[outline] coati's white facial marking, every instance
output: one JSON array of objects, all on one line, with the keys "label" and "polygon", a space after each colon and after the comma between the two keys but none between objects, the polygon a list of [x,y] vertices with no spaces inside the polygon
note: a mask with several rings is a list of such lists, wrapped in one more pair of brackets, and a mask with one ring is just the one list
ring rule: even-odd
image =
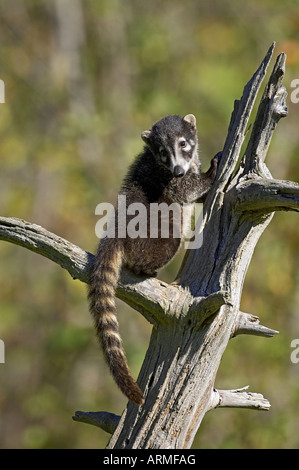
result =
[{"label": "coati's white facial marking", "polygon": [[150,131],[145,131],[140,135],[157,159],[157,161],[169,170],[175,177],[183,177],[190,170],[197,172],[198,162],[197,147],[196,124],[196,118],[191,114],[184,117],[183,119],[178,116],[169,116],[168,121],[163,119],[155,124]]},{"label": "coati's white facial marking", "polygon": [[179,147],[180,147],[183,151],[188,152],[191,150],[191,141],[190,143],[184,138],[186,137],[179,137],[178,142]]},{"label": "coati's white facial marking", "polygon": [[161,162],[166,165],[172,173],[176,176],[184,176],[190,168],[192,164],[193,157],[197,156],[197,147],[194,140],[192,139],[187,140],[187,138],[183,136],[180,136],[176,138],[172,147],[168,145],[161,145],[158,150]]},{"label": "coati's white facial marking", "polygon": [[184,136],[180,136],[175,140],[173,149],[172,150],[169,165],[170,170],[174,173],[174,168],[178,167],[182,169],[179,176],[183,176],[189,170],[192,158],[193,158],[193,154],[190,155],[190,151],[192,150],[192,146]]}]

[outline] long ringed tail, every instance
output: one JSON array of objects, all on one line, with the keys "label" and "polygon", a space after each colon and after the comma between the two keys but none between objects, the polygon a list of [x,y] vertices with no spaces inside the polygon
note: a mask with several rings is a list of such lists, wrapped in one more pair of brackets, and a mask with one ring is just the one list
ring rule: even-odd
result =
[{"label": "long ringed tail", "polygon": [[122,263],[123,253],[123,247],[122,242],[116,239],[108,238],[103,238],[100,243],[89,273],[89,291],[88,295],[90,303],[90,310],[94,319],[97,336],[102,346],[105,358],[112,374],[117,384],[121,390],[130,400],[140,406],[144,401],[142,392],[134,380],[129,370],[119,331],[115,301],[115,293]]}]

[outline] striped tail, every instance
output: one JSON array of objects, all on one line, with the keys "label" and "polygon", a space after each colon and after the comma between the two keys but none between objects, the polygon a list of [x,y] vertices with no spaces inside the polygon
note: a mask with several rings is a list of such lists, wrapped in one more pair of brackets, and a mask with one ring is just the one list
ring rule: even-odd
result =
[{"label": "striped tail", "polygon": [[115,293],[122,263],[123,250],[122,242],[116,239],[108,238],[103,238],[100,243],[97,254],[91,267],[89,275],[89,290],[90,310],[94,318],[96,333],[102,346],[105,358],[109,366],[111,372],[117,384],[121,390],[130,400],[140,406],[144,401],[142,392],[134,380],[129,370],[120,335],[115,302]]}]

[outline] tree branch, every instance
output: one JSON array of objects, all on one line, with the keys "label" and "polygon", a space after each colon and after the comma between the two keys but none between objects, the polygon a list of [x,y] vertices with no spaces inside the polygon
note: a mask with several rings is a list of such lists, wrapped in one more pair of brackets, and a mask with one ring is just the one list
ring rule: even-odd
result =
[{"label": "tree branch", "polygon": [[262,325],[260,325],[258,317],[254,315],[240,311],[236,319],[235,327],[232,331],[232,337],[242,334],[257,335],[257,336],[272,337],[280,332],[269,328]]},{"label": "tree branch", "polygon": [[168,284],[156,278],[146,278],[137,276],[127,269],[123,268],[119,281],[116,296],[137,310],[151,323],[155,326],[166,324],[173,319],[183,316],[187,313],[192,302],[192,297],[189,291],[178,285]]},{"label": "tree branch", "polygon": [[225,293],[221,291],[213,293],[206,297],[194,298],[191,306],[188,313],[188,316],[195,318],[196,322],[196,328],[199,328],[203,323],[205,321],[216,313],[217,313],[222,305],[231,305],[229,300],[229,296]]},{"label": "tree branch", "polygon": [[71,418],[75,421],[93,425],[99,427],[108,433],[113,434],[120,420],[120,416],[107,412],[90,412],[76,411],[74,416]]},{"label": "tree branch", "polygon": [[92,258],[91,254],[79,248],[79,247],[35,224],[32,224],[21,219],[0,217],[0,240],[7,241],[21,246],[39,254],[53,261],[69,272],[73,279],[78,279],[83,282],[87,282],[87,267]]},{"label": "tree branch", "polygon": [[234,192],[237,193],[236,199],[234,205],[235,210],[242,211],[256,211],[271,212],[280,210],[287,211],[292,211],[299,212],[299,187],[298,183],[294,182],[272,179],[263,179],[253,179],[242,181],[235,187]]},{"label": "tree branch", "polygon": [[[93,260],[93,255],[83,250],[77,246],[53,233],[48,231],[42,227],[17,218],[10,218],[0,217],[0,240],[7,241],[19,245],[43,256],[48,258],[68,271],[72,277],[86,283],[88,278],[87,274],[89,263]],[[144,278],[138,277],[128,270],[123,268],[119,281],[116,295],[138,311],[150,322],[154,324],[164,323],[168,317],[172,315],[172,310],[167,304],[170,294],[173,299],[174,306],[185,298],[186,303],[191,302],[188,298],[188,292],[153,278]]]},{"label": "tree branch", "polygon": [[262,394],[257,393],[245,392],[248,388],[247,386],[240,389],[230,390],[219,390],[213,389],[209,409],[210,410],[214,408],[225,407],[235,408],[239,408],[256,409],[268,411],[271,406],[268,400],[264,398]]},{"label": "tree branch", "polygon": [[[187,251],[182,265],[177,277],[180,284],[189,287],[194,296],[204,296],[217,290],[219,286],[210,286],[210,281],[215,265],[215,259],[219,257],[219,245],[221,244],[223,219],[223,211],[224,199],[226,196],[226,190],[229,186],[233,188],[237,181],[237,175],[233,177],[240,154],[241,148],[245,138],[251,111],[265,75],[272,56],[275,44],[273,42],[266,55],[258,68],[244,88],[242,98],[234,102],[234,108],[229,125],[228,134],[223,148],[222,155],[218,168],[215,182],[205,201],[203,218],[204,234],[203,243],[200,249]],[[202,259],[205,259],[205,270],[199,272],[197,268],[200,264]]]},{"label": "tree branch", "polygon": [[285,67],[286,55],[282,52],[277,58],[276,62],[260,103],[251,135],[245,153],[245,165],[244,174],[251,171],[262,172],[263,168],[262,164],[265,159],[270,143],[275,128],[281,118],[287,116],[286,98],[287,94],[285,88],[281,86],[285,71]]},{"label": "tree branch", "polygon": [[233,173],[238,159],[242,144],[245,138],[248,121],[257,95],[265,75],[275,47],[275,43],[273,42],[261,64],[251,79],[244,88],[243,94],[241,99],[235,101],[233,113],[232,114],[227,137],[223,150],[218,172],[217,185],[219,188],[223,188],[227,182],[227,175]]}]

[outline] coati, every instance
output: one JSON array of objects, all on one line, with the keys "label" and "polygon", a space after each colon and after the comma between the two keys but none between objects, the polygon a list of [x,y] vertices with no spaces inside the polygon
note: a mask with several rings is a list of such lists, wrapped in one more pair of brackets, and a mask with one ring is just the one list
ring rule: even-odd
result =
[{"label": "coati", "polygon": [[[209,170],[205,173],[201,173],[198,151],[198,142],[195,115],[189,114],[184,117],[177,115],[169,115],[156,122],[151,129],[142,132],[141,136],[145,144],[144,150],[131,165],[122,185],[120,194],[126,196],[126,207],[135,202],[142,203],[147,209],[147,217],[149,220],[149,208],[152,203],[177,203],[181,209],[185,203],[191,205],[196,201],[204,199],[212,184],[217,170],[218,156],[212,158]],[[160,227],[157,238],[150,238],[149,228],[146,238],[117,237],[117,226],[114,238],[110,238],[106,235],[101,240],[89,273],[89,292],[90,310],[94,319],[96,331],[112,375],[123,393],[133,402],[138,405],[143,404],[143,395],[130,373],[120,337],[115,302],[115,292],[122,265],[126,266],[138,275],[155,275],[157,270],[166,265],[176,253],[180,245],[181,237],[170,236],[163,239]],[[174,228],[176,219],[169,217],[170,233]],[[117,216],[114,220],[117,225]]]}]

